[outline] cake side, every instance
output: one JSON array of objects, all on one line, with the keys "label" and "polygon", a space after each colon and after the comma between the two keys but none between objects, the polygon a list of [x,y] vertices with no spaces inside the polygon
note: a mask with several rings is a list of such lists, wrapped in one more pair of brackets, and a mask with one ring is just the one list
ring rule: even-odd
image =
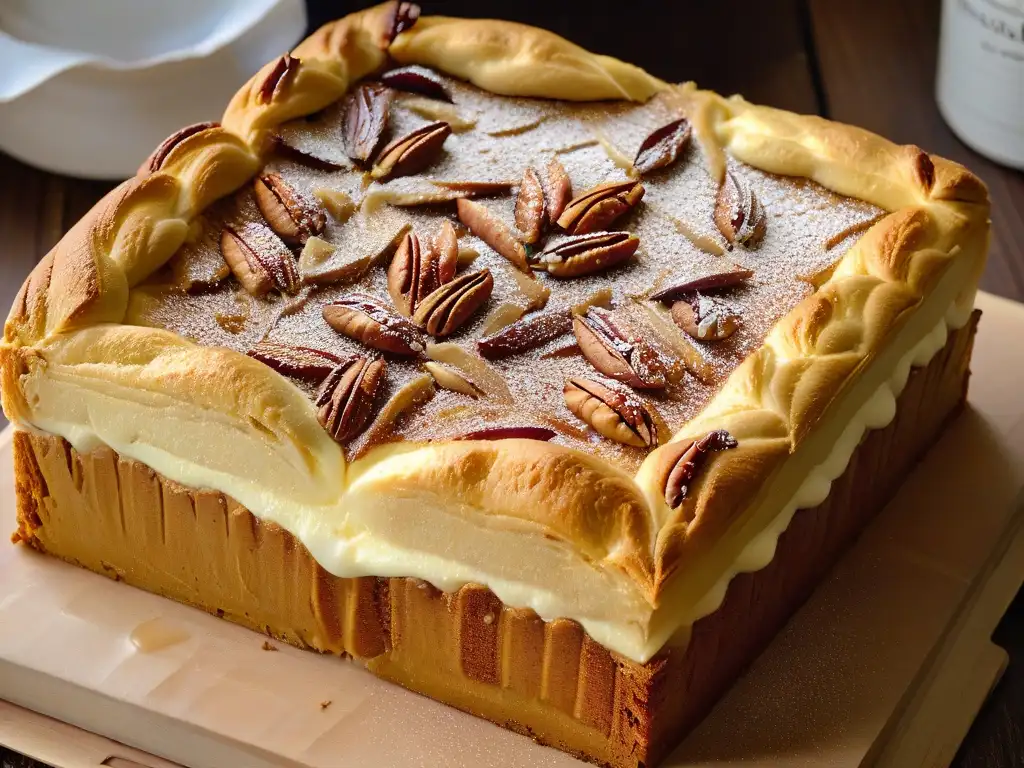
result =
[{"label": "cake side", "polygon": [[28,545],[109,576],[195,606],[302,647],[358,658],[378,675],[591,760],[619,768],[653,764],[667,753],[777,631],[874,511],[878,510],[964,399],[976,316],[923,368],[915,368],[899,401],[896,418],[889,426],[869,433],[823,505],[799,512],[780,539],[778,554],[767,568],[733,579],[721,608],[695,624],[687,642],[671,646],[643,665],[601,648],[572,621],[543,622],[532,612],[505,606],[489,590],[474,584],[448,594],[414,579],[340,579],[324,571],[292,535],[257,518],[223,494],[185,488],[139,463],[104,449],[81,455],[61,438],[18,432],[15,437],[19,534]]},{"label": "cake side", "polygon": [[[394,509],[425,504],[437,513],[426,525],[459,526],[464,535],[511,521],[508,533],[538,573],[537,563],[565,562],[579,584],[598,585],[604,607],[568,603],[546,579],[501,589],[502,575],[420,557],[423,575],[436,584],[483,581],[515,604],[538,606],[547,617],[568,616],[589,622],[595,635],[610,621],[601,641],[643,660],[656,649],[648,631],[653,609],[694,556],[712,551],[726,561],[780,514],[790,496],[761,500],[765,480],[781,474],[804,442],[823,428],[836,400],[867,372],[955,266],[961,290],[934,301],[907,350],[933,335],[951,305],[963,323],[984,257],[988,205],[980,181],[959,167],[913,148],[900,148],[858,130],[760,108],[685,87],[678,90],[714,174],[724,174],[727,153],[776,173],[797,173],[895,212],[873,226],[828,274],[811,276],[816,292],[780,321],[764,347],[736,369],[704,413],[649,458],[635,482],[611,464],[537,441],[509,440],[389,447],[347,464],[290,381],[236,353],[200,347],[157,330],[122,327],[129,289],[169,257],[185,238],[190,222],[212,197],[246,181],[263,161],[270,133],[286,120],[314,112],[342,95],[353,81],[381,66],[395,32],[395,56],[416,62],[417,50],[453,50],[458,63],[475,57],[483,74],[512,66],[494,39],[540,54],[513,62],[523,69],[503,82],[544,89],[520,93],[570,98],[585,69],[605,74],[620,96],[643,99],[668,86],[538,31],[498,22],[473,22],[482,33],[460,38],[456,22],[395,27],[401,5],[389,4],[328,26],[290,56],[267,66],[232,102],[222,128],[208,128],[172,140],[135,179],[125,183],[59,245],[30,278],[10,317],[2,355],[4,408],[13,420],[62,434],[83,450],[103,443],[180,481],[233,494],[263,519],[284,522],[334,572],[349,575],[344,562],[330,559],[339,542],[311,538],[329,522],[345,522],[344,501]],[[719,428],[732,431],[740,446],[709,457],[682,504],[669,506],[665,487],[687,445]],[[269,447],[276,453],[265,484],[254,484],[246,460]],[[727,549],[717,544],[751,508],[764,511]],[[238,439],[216,451],[202,436],[218,429]],[[570,64],[554,78],[531,77],[549,72],[551,58],[564,54]],[[731,574],[727,563],[704,569],[708,585]],[[504,547],[492,544],[474,556],[483,565]],[[903,348],[879,378],[896,378]],[[468,520],[446,517],[470,499]],[[186,440],[178,429],[182,424],[205,425]],[[626,622],[630,639],[618,640],[617,625]],[[138,440],[132,420],[144,426],[145,440]],[[422,61],[444,70],[443,59]]]}]

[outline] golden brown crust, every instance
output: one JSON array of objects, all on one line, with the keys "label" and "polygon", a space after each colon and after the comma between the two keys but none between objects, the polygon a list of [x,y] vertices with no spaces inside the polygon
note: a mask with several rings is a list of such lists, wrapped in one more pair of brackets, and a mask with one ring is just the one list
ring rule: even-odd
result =
[{"label": "golden brown crust", "polygon": [[[674,439],[684,440],[711,429],[729,429],[741,442],[737,449],[715,454],[681,510],[669,510],[654,479],[661,453],[654,451],[633,483],[610,465],[541,443],[499,442],[484,447],[440,445],[416,448],[436,455],[416,470],[417,480],[444,499],[475,492],[483,508],[500,502],[508,513],[542,525],[586,555],[605,553],[609,566],[627,571],[644,594],[652,597],[679,563],[676,555],[690,530],[721,530],[814,427],[835,398],[855,379],[954,260],[983,263],[988,211],[985,185],[962,167],[852,127],[723,98],[684,85],[679,97],[700,107],[696,133],[718,173],[727,153],[757,168],[776,173],[805,176],[834,191],[880,205],[893,213],[873,226],[844,257],[831,277],[778,324],[763,347],[735,370],[714,402]],[[147,169],[112,192],[70,231],[28,278],[6,324],[3,356],[4,404],[10,416],[31,424],[32,408],[22,395],[28,367],[41,377],[59,350],[61,366],[92,372],[98,348],[111,378],[128,380],[139,357],[163,355],[167,339],[155,330],[114,331],[125,318],[128,290],[166,262],[185,238],[191,219],[215,198],[240,187],[257,172],[271,130],[288,120],[315,112],[340,97],[353,82],[385,65],[393,6],[386,3],[325,26],[287,56],[264,67],[230,102],[220,128],[198,131],[170,149],[157,171]],[[589,53],[548,32],[507,22],[424,19],[391,43],[390,52],[398,61],[433,66],[497,92],[568,99],[647,98],[667,85],[632,66]],[[182,371],[204,370],[218,387],[252,386],[240,399],[257,407],[263,396],[287,399],[298,391],[270,368],[253,369],[244,355],[200,347],[181,340],[174,353]],[[568,484],[559,484],[545,465],[564,466],[594,479],[592,486],[614,492],[598,498]],[[288,408],[288,432],[306,436],[318,428],[312,409]],[[470,485],[457,473],[476,463],[504,468],[488,484],[479,479]],[[180,379],[156,376],[150,385],[188,399]],[[608,515],[590,514],[595,503],[610,504]],[[240,426],[255,413],[237,411]],[[520,471],[537,484],[520,482]]]},{"label": "golden brown crust", "polygon": [[562,446],[531,440],[509,439],[500,441],[474,440],[424,446],[384,446],[352,464],[350,494],[369,493],[379,498],[429,490],[452,508],[468,507],[486,516],[515,518],[540,525],[548,537],[557,537],[588,560],[622,569],[632,577],[652,604],[655,596],[647,587],[654,582],[652,555],[655,535],[643,496],[627,474],[612,471],[604,461]]},{"label": "golden brown crust", "polygon": [[429,17],[420,19],[414,27],[397,37],[389,52],[400,63],[429,66],[466,80],[485,90],[502,95],[539,97],[578,101],[619,100],[645,101],[667,85],[635,66],[612,58],[591,53],[546,30],[511,22],[493,20]]}]

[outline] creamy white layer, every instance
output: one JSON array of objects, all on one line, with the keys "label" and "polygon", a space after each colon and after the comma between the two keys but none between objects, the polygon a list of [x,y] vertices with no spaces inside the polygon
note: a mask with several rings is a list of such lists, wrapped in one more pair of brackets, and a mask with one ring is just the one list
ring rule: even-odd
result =
[{"label": "creamy white layer", "polygon": [[[965,325],[973,305],[972,260],[955,258],[938,285],[872,364],[832,407],[827,416],[771,481],[760,501],[712,549],[680,570],[654,610],[629,578],[615,569],[600,568],[528,522],[444,502],[425,493],[396,494],[388,489],[419,461],[436,460],[431,447],[397,445],[375,452],[373,464],[346,467],[337,446],[316,436],[294,436],[255,425],[249,430],[189,403],[111,384],[109,377],[84,375],[52,365],[48,372],[27,378],[25,388],[31,418],[20,426],[64,437],[81,453],[106,446],[188,487],[211,488],[229,495],[262,519],[276,522],[296,536],[324,568],[337,576],[403,576],[421,578],[448,592],[468,583],[485,584],[507,605],[533,608],[544,620],[565,617],[577,620],[598,643],[643,663],[674,637],[683,637],[694,621],[716,610],[737,573],[759,570],[772,560],[779,535],[785,530],[796,510],[821,504],[866,432],[890,424],[911,367],[925,365],[944,346],[949,330]],[[284,407],[305,408],[309,403],[288,403]]]}]

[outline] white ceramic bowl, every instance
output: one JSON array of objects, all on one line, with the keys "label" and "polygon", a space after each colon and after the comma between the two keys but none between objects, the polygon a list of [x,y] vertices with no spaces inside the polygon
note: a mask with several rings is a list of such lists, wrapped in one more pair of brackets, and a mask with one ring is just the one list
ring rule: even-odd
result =
[{"label": "white ceramic bowl", "polygon": [[92,178],[114,179],[130,176],[161,140],[185,124],[218,119],[237,88],[267,61],[289,50],[305,31],[306,18],[303,0],[3,0],[0,4],[0,148],[23,161],[54,172]]}]

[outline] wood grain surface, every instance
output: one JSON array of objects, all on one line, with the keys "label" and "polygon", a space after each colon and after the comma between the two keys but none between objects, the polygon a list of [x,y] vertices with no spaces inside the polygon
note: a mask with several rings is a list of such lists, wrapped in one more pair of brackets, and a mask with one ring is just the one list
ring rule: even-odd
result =
[{"label": "wood grain surface", "polygon": [[[1024,175],[989,162],[962,144],[942,121],[933,96],[940,0],[778,0],[769,4],[755,0],[721,0],[715,3],[630,0],[627,11],[610,14],[601,3],[522,0],[495,8],[475,0],[421,1],[425,13],[479,16],[491,12],[502,17],[547,27],[586,47],[633,62],[669,81],[691,80],[724,93],[741,92],[750,100],[858,124],[902,143],[912,143],[965,164],[987,181],[993,201],[992,248],[982,286],[987,291],[1024,301]],[[9,306],[26,274],[60,237],[113,184],[67,178],[39,171],[0,153],[0,308]],[[953,764],[959,768],[1008,768],[1024,764],[1024,592],[1011,607],[994,637],[1011,655],[1010,667],[975,723]],[[309,0],[311,28],[350,10],[372,4]],[[0,749],[1,768],[37,768],[41,765]]]}]

